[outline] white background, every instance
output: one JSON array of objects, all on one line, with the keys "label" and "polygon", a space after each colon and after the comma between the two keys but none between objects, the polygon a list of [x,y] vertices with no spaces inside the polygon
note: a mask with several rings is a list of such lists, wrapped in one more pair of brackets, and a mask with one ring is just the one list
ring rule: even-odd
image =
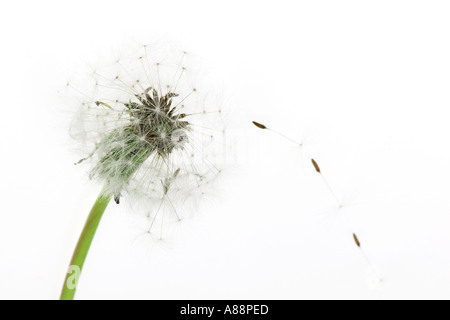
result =
[{"label": "white background", "polygon": [[[140,238],[136,220],[125,206],[110,205],[95,239],[80,282],[77,299],[417,299],[450,298],[450,132],[449,119],[450,95],[450,3],[441,1],[128,1],[25,1],[3,2],[0,6],[0,77],[1,99],[0,136],[0,299],[57,299],[73,249],[90,208],[102,186],[89,182],[83,171],[72,165],[79,157],[71,151],[71,140],[67,137],[66,115],[56,96],[68,77],[67,70],[132,37],[176,40],[209,62],[224,84],[224,106],[228,108],[231,130],[239,137],[232,141],[235,160],[228,164],[219,187],[194,218],[179,225],[180,237],[156,243]],[[382,274],[383,283],[373,286],[367,264],[354,244],[346,219],[358,234],[367,256]],[[308,160],[312,156],[319,162],[325,176],[345,204],[340,211]],[[304,143],[303,150],[277,136],[251,126],[253,119]]]}]

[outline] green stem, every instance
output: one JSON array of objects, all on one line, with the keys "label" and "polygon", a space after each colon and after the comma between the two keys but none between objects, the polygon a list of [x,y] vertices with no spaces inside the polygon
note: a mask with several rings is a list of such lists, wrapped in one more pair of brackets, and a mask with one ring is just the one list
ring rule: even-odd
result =
[{"label": "green stem", "polygon": [[73,300],[75,295],[76,288],[80,274],[89,250],[102,216],[112,197],[111,195],[105,195],[103,191],[102,191],[96,201],[90,213],[75,249],[65,281],[61,295],[60,300]]}]

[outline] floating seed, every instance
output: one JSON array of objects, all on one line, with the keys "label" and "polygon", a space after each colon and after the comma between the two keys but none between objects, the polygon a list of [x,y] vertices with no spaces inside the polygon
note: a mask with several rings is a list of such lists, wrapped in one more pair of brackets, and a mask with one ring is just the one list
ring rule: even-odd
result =
[{"label": "floating seed", "polygon": [[315,160],[314,159],[310,159],[312,160],[312,164],[314,165],[315,169],[318,173],[321,173],[321,170],[319,166]]},{"label": "floating seed", "polygon": [[253,121],[253,124],[257,127],[264,130],[268,128],[262,124],[261,124],[257,122]]},{"label": "floating seed", "polygon": [[353,233],[353,237],[357,246],[360,248],[361,246],[360,242],[357,236],[355,236],[357,235]]}]

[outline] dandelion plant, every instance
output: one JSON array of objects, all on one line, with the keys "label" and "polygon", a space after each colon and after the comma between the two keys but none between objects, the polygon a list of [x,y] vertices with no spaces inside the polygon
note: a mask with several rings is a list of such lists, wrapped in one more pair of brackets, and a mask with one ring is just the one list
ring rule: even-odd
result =
[{"label": "dandelion plant", "polygon": [[84,154],[76,165],[87,165],[90,178],[101,182],[103,187],[89,215],[74,252],[60,298],[68,301],[74,298],[79,277],[101,219],[112,199],[118,205],[123,198],[128,198],[129,202],[141,201],[148,221],[147,233],[162,237],[164,220],[180,221],[182,217],[180,210],[188,201],[204,193],[207,187],[221,172],[215,157],[222,144],[218,141],[225,132],[221,115],[222,111],[206,87],[196,86],[202,83],[202,78],[193,58],[186,52],[163,44],[140,46],[130,49],[131,53],[92,70],[83,78],[67,83],[68,95],[73,98],[75,113],[70,129],[71,136],[78,141]]}]

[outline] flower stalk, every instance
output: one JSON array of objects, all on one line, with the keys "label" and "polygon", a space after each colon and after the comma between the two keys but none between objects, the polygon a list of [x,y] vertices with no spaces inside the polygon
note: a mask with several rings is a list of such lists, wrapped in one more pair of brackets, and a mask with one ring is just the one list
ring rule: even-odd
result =
[{"label": "flower stalk", "polygon": [[100,194],[91,210],[79,239],[73,255],[67,275],[65,279],[64,284],[60,298],[60,300],[74,300],[76,289],[81,272],[96,232],[104,212],[108,205],[113,195],[107,195],[103,190]]}]

